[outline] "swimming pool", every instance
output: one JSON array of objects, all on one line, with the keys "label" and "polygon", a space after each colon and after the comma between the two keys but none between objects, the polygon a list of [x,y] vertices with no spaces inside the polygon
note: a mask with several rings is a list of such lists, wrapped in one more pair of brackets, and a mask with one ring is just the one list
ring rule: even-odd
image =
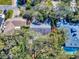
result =
[{"label": "swimming pool", "polygon": [[70,24],[68,23],[63,23],[67,21],[62,21],[64,20],[60,21],[57,23],[57,27],[58,29],[62,29],[63,28],[67,30],[66,34],[67,32],[66,36],[67,34],[68,37],[67,41],[65,41],[65,46],[63,47],[64,51],[68,54],[73,54],[77,53],[77,52],[79,49],[79,25]]},{"label": "swimming pool", "polygon": [[79,48],[68,47],[64,47],[64,51],[68,54],[72,54],[72,55],[77,53],[77,52],[79,49]]}]

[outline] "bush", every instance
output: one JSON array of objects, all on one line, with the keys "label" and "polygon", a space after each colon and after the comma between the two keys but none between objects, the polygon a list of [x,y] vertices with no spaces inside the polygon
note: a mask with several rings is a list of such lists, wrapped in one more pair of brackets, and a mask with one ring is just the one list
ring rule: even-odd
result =
[{"label": "bush", "polygon": [[11,18],[13,14],[13,10],[8,10],[5,16],[5,19]]},{"label": "bush", "polygon": [[0,10],[0,13],[2,13],[2,10]]}]

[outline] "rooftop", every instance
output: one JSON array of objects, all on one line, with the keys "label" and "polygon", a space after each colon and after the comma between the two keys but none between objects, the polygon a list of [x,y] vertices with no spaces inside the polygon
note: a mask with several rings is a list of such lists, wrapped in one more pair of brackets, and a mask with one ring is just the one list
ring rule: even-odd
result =
[{"label": "rooftop", "polygon": [[13,19],[8,19],[5,23],[4,35],[5,34],[12,34],[16,28],[20,28],[21,26],[25,26],[26,24],[26,20],[21,18],[11,18]]},{"label": "rooftop", "polygon": [[31,22],[33,23],[31,24],[30,25],[30,29],[33,30],[42,34],[49,34],[47,33],[51,32],[51,24],[50,26],[51,21],[48,21],[51,19],[47,19],[43,22],[45,23],[42,23],[38,21]]}]

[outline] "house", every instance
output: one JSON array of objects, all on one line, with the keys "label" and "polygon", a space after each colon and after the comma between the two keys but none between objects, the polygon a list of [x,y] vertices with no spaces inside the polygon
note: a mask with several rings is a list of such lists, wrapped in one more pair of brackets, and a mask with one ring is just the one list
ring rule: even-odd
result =
[{"label": "house", "polygon": [[9,19],[5,22],[5,25],[4,34],[11,34],[16,30],[20,30],[22,26],[26,26],[26,20],[18,17],[17,18]]},{"label": "house", "polygon": [[0,34],[4,29],[4,22],[5,16],[2,14],[0,14]]},{"label": "house", "polygon": [[46,34],[50,33],[51,31],[51,24],[50,26],[51,21],[49,22],[47,18],[43,23],[40,22],[36,20],[32,21],[32,23],[30,25],[30,30],[40,33],[45,35]]}]

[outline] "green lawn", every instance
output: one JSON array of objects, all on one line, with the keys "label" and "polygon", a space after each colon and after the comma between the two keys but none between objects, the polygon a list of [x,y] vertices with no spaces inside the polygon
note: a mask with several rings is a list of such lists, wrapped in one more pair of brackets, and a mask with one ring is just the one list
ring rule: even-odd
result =
[{"label": "green lawn", "polygon": [[12,0],[0,0],[0,5],[11,5],[12,4]]},{"label": "green lawn", "polygon": [[2,12],[2,10],[0,10],[0,15]]}]

